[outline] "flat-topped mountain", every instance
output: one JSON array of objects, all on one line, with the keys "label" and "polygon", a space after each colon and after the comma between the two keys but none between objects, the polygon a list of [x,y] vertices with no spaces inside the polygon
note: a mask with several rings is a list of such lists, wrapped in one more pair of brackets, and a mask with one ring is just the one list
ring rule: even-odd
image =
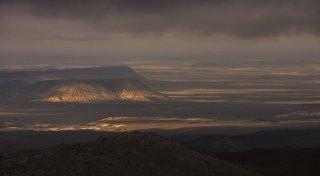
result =
[{"label": "flat-topped mountain", "polygon": [[0,71],[0,82],[13,81],[18,81],[16,80],[27,82],[31,82],[47,80],[61,80],[78,79],[82,80],[89,79],[144,79],[133,70],[127,66],[107,66],[105,67],[101,67],[79,68],[57,69],[37,70],[29,70],[25,71],[19,70],[4,71]]},{"label": "flat-topped mountain", "polygon": [[143,77],[139,76],[134,70],[127,66],[109,66],[107,67],[79,68],[65,69],[30,70],[20,71],[0,71],[0,100],[5,101],[32,101],[55,102],[68,102],[83,103],[109,101],[152,101],[167,100],[167,97],[148,87],[138,80],[143,80]]},{"label": "flat-topped mountain", "polygon": [[31,152],[23,152],[0,155],[0,175],[21,176],[19,175],[32,176],[53,176],[57,175],[62,176],[92,176],[102,176],[106,175],[111,176],[139,176],[143,175],[164,176],[193,176],[197,175],[202,176],[249,176],[253,174],[243,169],[223,161],[192,151],[158,136],[150,134],[133,132],[134,133],[126,133],[112,134],[92,142],[75,144],[63,144],[51,149]]},{"label": "flat-topped mountain", "polygon": [[6,82],[4,86],[2,86],[0,96],[10,100],[36,101],[53,102],[72,102],[83,103],[107,101],[141,101],[145,102],[167,100],[167,97],[158,92],[153,90],[142,83],[138,80],[126,79],[106,79],[102,80],[58,80],[40,81],[33,83],[26,83],[18,81],[10,82]]}]

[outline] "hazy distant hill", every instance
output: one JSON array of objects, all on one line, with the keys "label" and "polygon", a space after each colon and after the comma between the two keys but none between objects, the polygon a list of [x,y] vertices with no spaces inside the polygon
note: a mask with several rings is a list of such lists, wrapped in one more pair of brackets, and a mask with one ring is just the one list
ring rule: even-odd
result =
[{"label": "hazy distant hill", "polygon": [[57,175],[62,176],[66,175],[70,176],[75,175],[98,176],[102,175],[119,176],[138,176],[142,175],[165,176],[193,176],[197,175],[206,176],[249,176],[253,174],[245,170],[233,165],[211,157],[194,152],[158,136],[142,133],[122,133],[108,136],[92,142],[81,144],[64,144],[51,149],[32,152],[25,152],[6,154],[2,154],[0,162],[0,175],[21,176],[19,175],[32,176],[44,176],[42,175],[50,176]]},{"label": "hazy distant hill", "polygon": [[167,97],[153,90],[137,80],[127,79],[106,79],[102,80],[60,80],[40,81],[32,83],[26,83],[19,81],[15,81],[3,83],[0,89],[0,97],[10,101],[14,100],[25,101],[33,101],[56,102],[75,102],[82,103],[104,101],[152,101],[167,100]]},{"label": "hazy distant hill", "polygon": [[0,82],[12,81],[21,80],[19,81],[32,82],[45,80],[49,80],[82,79],[136,79],[144,79],[133,70],[127,66],[106,66],[108,67],[103,67],[81,68],[59,69],[38,70],[18,71],[11,70],[13,71],[0,71]]}]

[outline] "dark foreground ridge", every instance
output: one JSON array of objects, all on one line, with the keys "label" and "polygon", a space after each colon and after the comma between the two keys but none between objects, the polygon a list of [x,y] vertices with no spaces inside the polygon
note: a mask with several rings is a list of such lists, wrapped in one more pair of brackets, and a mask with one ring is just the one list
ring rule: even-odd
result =
[{"label": "dark foreground ridge", "polygon": [[202,176],[249,176],[253,174],[243,169],[215,158],[200,154],[183,147],[158,136],[145,133],[133,132],[131,133],[121,133],[108,136],[89,143],[67,144],[63,144],[48,150],[11,153],[2,155],[0,161],[0,175],[21,176],[50,176],[57,175],[62,176],[66,175],[71,176],[75,175],[98,176],[102,175],[115,176],[140,176],[144,175],[161,176],[193,176],[197,175]]}]

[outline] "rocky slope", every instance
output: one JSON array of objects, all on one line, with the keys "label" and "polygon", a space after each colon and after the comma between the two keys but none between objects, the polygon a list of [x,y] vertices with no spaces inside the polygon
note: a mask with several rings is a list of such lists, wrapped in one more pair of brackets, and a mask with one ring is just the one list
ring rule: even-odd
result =
[{"label": "rocky slope", "polygon": [[167,97],[153,90],[137,80],[125,79],[106,79],[104,80],[60,80],[40,81],[33,83],[25,83],[18,81],[10,82],[6,82],[0,89],[1,90],[0,97],[5,97],[12,100],[16,99],[22,101],[33,101],[56,102],[70,102],[83,103],[107,101],[141,101],[145,102],[167,100]]},{"label": "rocky slope", "polygon": [[62,176],[66,175],[71,176],[75,175],[80,176],[84,175],[89,176],[98,176],[102,175],[115,176],[139,176],[143,175],[164,176],[193,176],[197,175],[202,176],[248,176],[253,174],[243,169],[217,159],[194,152],[178,145],[158,136],[144,133],[132,132],[134,133],[126,133],[114,134],[89,143],[69,144],[64,144],[51,149],[39,151],[2,154],[0,162],[0,175],[21,176],[19,175],[30,176],[52,176],[57,175]]}]

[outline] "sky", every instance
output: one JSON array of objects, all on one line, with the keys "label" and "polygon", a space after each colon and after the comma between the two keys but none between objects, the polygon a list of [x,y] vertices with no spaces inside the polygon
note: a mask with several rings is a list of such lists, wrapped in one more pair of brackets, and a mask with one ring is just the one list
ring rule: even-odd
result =
[{"label": "sky", "polygon": [[197,61],[203,59],[210,60],[233,57],[245,58],[284,59],[320,59],[320,1],[316,0],[167,0],[32,0],[0,0],[0,64],[67,64],[74,63],[91,64],[116,63],[124,61],[147,60],[192,60]]}]

